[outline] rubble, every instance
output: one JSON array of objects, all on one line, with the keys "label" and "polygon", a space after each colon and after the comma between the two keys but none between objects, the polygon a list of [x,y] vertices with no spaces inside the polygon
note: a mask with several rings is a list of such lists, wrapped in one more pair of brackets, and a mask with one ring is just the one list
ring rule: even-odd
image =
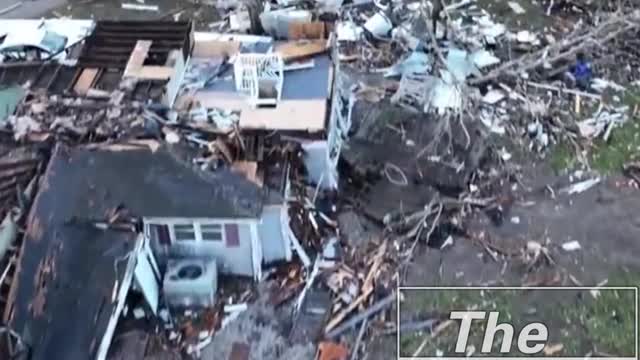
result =
[{"label": "rubble", "polygon": [[[26,97],[2,126],[14,142],[45,145],[60,142],[76,145],[92,143],[132,146],[151,139],[176,148],[185,147],[197,153],[190,164],[212,176],[225,169],[241,176],[266,192],[274,190],[268,179],[269,172],[283,172],[280,196],[286,207],[278,216],[278,233],[286,232],[288,259],[259,277],[270,285],[261,295],[255,288],[217,289],[215,305],[198,311],[159,311],[168,345],[194,357],[215,349],[226,357],[250,359],[306,358],[315,352],[309,342],[318,343],[317,359],[355,359],[365,346],[365,333],[378,330],[392,319],[397,288],[419,245],[441,250],[458,246],[458,236],[470,238],[496,263],[502,258],[517,259],[530,269],[555,263],[548,242],[530,240],[520,249],[503,249],[486,238],[469,234],[463,219],[475,211],[483,211],[497,224],[524,225],[526,219],[509,214],[517,170],[509,165],[519,153],[494,139],[508,140],[542,158],[552,146],[566,140],[582,149],[598,138],[609,142],[613,130],[629,121],[630,106],[608,103],[608,91],[625,92],[627,82],[603,72],[585,89],[578,90],[563,79],[578,51],[609,47],[610,41],[639,32],[640,10],[604,14],[597,25],[576,24],[573,29],[553,34],[508,28],[471,0],[446,6],[447,40],[442,30],[434,32],[426,18],[431,5],[424,2],[378,4],[323,2],[316,7],[295,2],[281,1],[254,5],[239,6],[219,23],[221,33],[170,52],[160,64],[148,65],[146,55],[165,51],[155,45],[162,40],[137,40],[120,64],[117,85],[108,90],[94,85],[102,72],[85,62],[98,60],[86,54],[71,91],[55,95],[28,86]],[[316,72],[327,53],[332,54],[330,89],[316,100],[329,114],[318,114],[320,127],[299,127],[309,113],[298,113],[282,104],[282,93],[290,91],[285,79],[300,71]],[[312,180],[303,160],[311,152],[306,144],[319,139],[335,146],[331,166],[340,168],[340,187],[324,188],[323,178]],[[15,215],[5,209],[0,240],[0,259],[15,240],[19,226]],[[95,228],[136,232],[136,222],[117,211],[106,218],[92,223]],[[401,325],[405,330],[428,331],[434,336],[450,323],[429,319]],[[292,306],[292,331],[285,337],[269,319]],[[558,193],[578,195],[603,181],[597,176],[563,187]],[[336,133],[321,134],[326,118],[348,118]],[[127,310],[137,321],[149,318],[154,311],[138,306]],[[124,10],[159,11],[156,5],[122,3]],[[640,165],[630,162],[623,169],[640,185]],[[521,5],[512,0],[506,4],[517,16],[527,13]],[[561,243],[562,250],[569,252],[582,248],[577,241]],[[181,65],[175,51],[198,54]],[[341,340],[358,333],[353,348]],[[271,110],[290,115],[267,117],[265,112]],[[137,143],[120,144],[133,138]]]}]

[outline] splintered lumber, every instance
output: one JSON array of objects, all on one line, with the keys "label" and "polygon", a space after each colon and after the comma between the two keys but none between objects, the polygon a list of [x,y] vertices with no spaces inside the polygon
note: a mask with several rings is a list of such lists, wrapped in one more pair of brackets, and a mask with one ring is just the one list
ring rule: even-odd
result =
[{"label": "splintered lumber", "polygon": [[369,318],[377,313],[382,311],[393,304],[396,300],[396,295],[394,291],[391,294],[371,306],[367,309],[347,321],[338,327],[336,327],[342,320],[345,316],[358,306],[356,304],[364,300],[359,300],[364,297],[366,293],[355,301],[347,308],[332,320],[327,327],[325,334],[326,338],[331,339],[336,337],[355,326],[356,326],[362,321]]},{"label": "splintered lumber", "polygon": [[546,63],[552,64],[560,60],[569,59],[579,52],[594,47],[600,46],[617,37],[624,33],[640,28],[640,9],[630,13],[612,16],[590,30],[575,36],[569,36],[564,40],[553,44],[504,64],[483,76],[469,81],[469,85],[476,85],[488,82],[504,75],[510,75],[514,76],[520,73],[532,70],[544,65]]},{"label": "splintered lumber", "polygon": [[373,281],[378,270],[381,265],[382,265],[386,251],[387,243],[386,241],[383,241],[378,250],[374,258],[373,263],[363,284],[362,288],[364,293],[370,292],[373,288]]},{"label": "splintered lumber", "polygon": [[341,311],[333,318],[331,320],[328,324],[325,330],[325,333],[329,333],[332,330],[338,325],[353,311],[370,296],[373,291],[373,287],[368,291],[363,293],[356,299],[346,308]]}]

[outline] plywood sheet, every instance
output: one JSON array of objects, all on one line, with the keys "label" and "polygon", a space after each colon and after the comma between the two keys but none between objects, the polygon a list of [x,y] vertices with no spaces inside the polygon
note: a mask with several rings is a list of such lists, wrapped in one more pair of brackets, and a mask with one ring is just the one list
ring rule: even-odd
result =
[{"label": "plywood sheet", "polygon": [[142,79],[151,80],[166,80],[170,78],[174,73],[174,69],[170,67],[162,66],[144,66],[136,72],[129,75]]},{"label": "plywood sheet", "polygon": [[291,130],[296,130],[316,132],[324,130],[327,107],[326,99],[296,100],[282,100],[278,103],[276,108],[253,108],[246,98],[234,93],[225,93],[209,91],[201,91],[188,98],[181,99],[180,102],[195,100],[205,107],[212,108],[217,108],[240,111],[239,127],[243,129]]},{"label": "plywood sheet", "polygon": [[320,40],[310,40],[304,41],[288,42],[281,44],[276,47],[276,52],[280,53],[284,61],[288,62],[309,57],[326,52],[328,48],[327,45],[327,40],[322,39]]},{"label": "plywood sheet", "polygon": [[243,110],[240,115],[239,126],[243,129],[287,130],[296,130],[316,132],[324,130],[325,126],[326,101],[319,99],[317,100],[284,100],[279,102],[276,108],[260,108],[256,109],[250,108]]},{"label": "plywood sheet", "polygon": [[317,21],[313,22],[309,22],[291,23],[288,30],[288,38],[291,40],[296,40],[307,39],[311,40],[320,39],[325,39],[325,31],[326,27],[324,22]]},{"label": "plywood sheet", "polygon": [[192,55],[195,58],[200,58],[221,57],[228,56],[230,57],[238,53],[240,48],[240,42],[234,41],[206,40],[202,41],[196,41]]}]

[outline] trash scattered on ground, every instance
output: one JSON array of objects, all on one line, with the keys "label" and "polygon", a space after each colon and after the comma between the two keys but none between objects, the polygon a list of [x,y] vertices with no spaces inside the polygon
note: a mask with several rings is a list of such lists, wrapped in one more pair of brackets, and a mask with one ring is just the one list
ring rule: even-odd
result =
[{"label": "trash scattered on ground", "polygon": [[575,251],[581,249],[581,246],[579,242],[577,241],[571,241],[569,242],[563,243],[561,246],[563,250],[568,251],[568,252]]},{"label": "trash scattered on ground", "polygon": [[[529,270],[555,265],[554,249],[548,240],[530,239],[513,249],[503,247],[484,235],[470,234],[464,223],[470,214],[483,212],[496,227],[509,222],[519,229],[529,223],[529,218],[509,212],[519,188],[517,160],[521,157],[547,158],[555,145],[566,143],[579,155],[596,141],[616,141],[613,131],[631,121],[638,111],[632,105],[610,99],[612,92],[619,100],[637,76],[636,51],[620,44],[640,34],[640,9],[599,13],[595,24],[582,20],[541,30],[509,28],[474,1],[455,2],[444,9],[446,22],[431,17],[430,2],[378,3],[323,1],[315,5],[293,1],[235,3],[213,27],[217,33],[197,33],[186,52],[199,52],[184,63],[179,52],[169,51],[162,60],[136,56],[163,53],[161,41],[136,41],[130,54],[122,55],[125,63],[118,86],[110,91],[94,85],[110,72],[86,66],[76,75],[73,89],[56,93],[47,91],[36,81],[23,84],[27,94],[2,124],[4,134],[15,144],[112,144],[127,140],[154,141],[153,153],[161,144],[196,152],[189,164],[215,178],[223,169],[242,176],[268,194],[276,183],[285,211],[260,215],[279,219],[276,229],[259,229],[285,235],[287,260],[270,267],[260,277],[271,286],[259,296],[253,287],[217,290],[215,304],[200,312],[164,313],[168,343],[190,355],[200,355],[222,333],[252,314],[253,305],[261,301],[276,312],[293,307],[291,339],[316,343],[318,359],[357,358],[366,351],[367,334],[380,332],[393,321],[396,285],[401,284],[420,246],[446,252],[460,245],[459,237],[470,239],[488,262],[519,261]],[[333,76],[311,98],[322,107],[330,103],[320,121],[338,129],[329,133],[297,126],[320,110],[311,107],[298,113],[288,108],[308,94],[324,69]],[[604,177],[574,173],[560,193],[577,196],[601,183]],[[447,322],[425,319],[401,326],[437,334]],[[322,187],[327,162],[340,173],[331,190]],[[159,6],[141,3],[121,3],[122,9],[144,12],[159,12]],[[640,186],[640,164],[631,161],[624,166],[624,172]],[[229,343],[228,353],[248,355],[251,345],[240,341]],[[512,14],[529,16],[518,1],[508,1]],[[137,321],[150,315],[147,309],[136,307],[129,311]],[[566,253],[582,249],[578,240],[559,245]],[[205,225],[197,225],[199,240],[208,232],[229,240]],[[612,66],[606,52],[616,53],[626,66]],[[562,343],[544,349],[550,356],[563,350]],[[340,341],[347,336],[358,336],[353,348]],[[305,72],[313,79],[287,83]],[[114,221],[99,225],[108,228],[123,224]],[[26,202],[19,184],[18,201]],[[268,111],[279,112],[268,121]],[[262,258],[252,259],[260,267]]]}]

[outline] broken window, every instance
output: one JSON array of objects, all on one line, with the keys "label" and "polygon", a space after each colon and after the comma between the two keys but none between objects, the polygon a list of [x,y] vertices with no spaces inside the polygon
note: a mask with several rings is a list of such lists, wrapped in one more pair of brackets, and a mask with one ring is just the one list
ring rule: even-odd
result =
[{"label": "broken window", "polygon": [[202,240],[205,241],[223,241],[222,225],[218,224],[202,224],[200,225]]},{"label": "broken window", "polygon": [[196,234],[195,229],[193,224],[181,224],[179,225],[174,225],[174,236],[176,241],[196,241]]}]

